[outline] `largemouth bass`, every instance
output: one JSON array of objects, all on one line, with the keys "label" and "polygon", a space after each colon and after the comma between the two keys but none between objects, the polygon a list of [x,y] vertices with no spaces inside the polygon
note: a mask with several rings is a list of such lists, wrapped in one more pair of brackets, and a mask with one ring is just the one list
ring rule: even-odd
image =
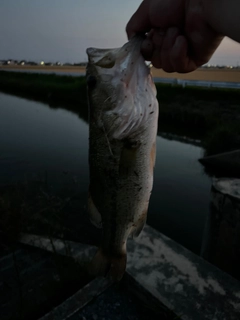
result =
[{"label": "largemouth bass", "polygon": [[101,49],[91,48],[87,49],[88,58],[87,75],[89,110],[89,157],[90,179],[88,209],[91,221],[98,227],[103,227],[101,244],[90,266],[91,273],[95,275],[107,275],[114,280],[120,280],[124,273],[126,266],[126,245],[129,235],[137,236],[143,228],[146,221],[148,208],[153,182],[153,171],[155,162],[158,115],[158,103],[156,97],[156,89],[149,70],[140,52],[142,38],[135,37],[119,49]]}]

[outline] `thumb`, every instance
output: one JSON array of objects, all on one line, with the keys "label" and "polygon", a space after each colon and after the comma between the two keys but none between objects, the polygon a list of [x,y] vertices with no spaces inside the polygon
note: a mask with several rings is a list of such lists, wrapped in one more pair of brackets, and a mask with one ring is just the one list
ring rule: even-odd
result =
[{"label": "thumb", "polygon": [[146,1],[146,0],[142,2],[137,10],[131,18],[128,23],[126,27],[126,31],[129,39],[133,37],[135,34],[140,33],[145,33],[149,31],[150,31],[151,27],[149,16],[149,1]]}]

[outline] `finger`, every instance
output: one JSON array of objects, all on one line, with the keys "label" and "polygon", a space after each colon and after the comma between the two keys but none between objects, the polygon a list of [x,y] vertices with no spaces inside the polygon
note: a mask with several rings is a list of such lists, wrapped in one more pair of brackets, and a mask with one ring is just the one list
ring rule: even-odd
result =
[{"label": "finger", "polygon": [[153,45],[152,40],[147,38],[148,39],[146,39],[142,42],[141,51],[142,54],[145,60],[150,61],[151,61],[153,52]]},{"label": "finger", "polygon": [[140,5],[136,12],[134,14],[129,21],[126,27],[126,31],[129,39],[138,33],[147,32],[151,29],[151,26],[149,18],[149,1],[143,1]]},{"label": "finger", "polygon": [[[161,62],[161,49],[164,37],[164,31],[160,29],[153,29],[151,35],[152,43],[152,47],[151,58],[149,54],[149,57],[152,63],[155,68],[161,68],[162,63]],[[149,51],[150,53],[150,50]]]},{"label": "finger", "polygon": [[161,49],[162,46],[165,33],[165,31],[161,29],[155,29],[152,37],[152,41],[154,46],[154,48],[159,49]]},{"label": "finger", "polygon": [[177,37],[170,54],[171,64],[174,70],[179,73],[187,73],[193,71],[197,69],[197,65],[195,61],[189,57],[188,52],[188,44],[186,38],[181,35]]},{"label": "finger", "polygon": [[173,66],[170,54],[178,36],[179,36],[179,32],[180,33],[178,28],[173,27],[168,29],[164,37],[161,50],[161,61],[163,70],[167,72],[173,72],[175,71]]},{"label": "finger", "polygon": [[152,61],[151,59],[152,65],[156,68],[161,68],[162,66],[161,57],[161,53],[160,49],[155,49],[153,52],[152,57]]},{"label": "finger", "polygon": [[152,29],[147,33],[146,34],[146,38],[151,39],[152,39],[154,33],[154,29]]}]

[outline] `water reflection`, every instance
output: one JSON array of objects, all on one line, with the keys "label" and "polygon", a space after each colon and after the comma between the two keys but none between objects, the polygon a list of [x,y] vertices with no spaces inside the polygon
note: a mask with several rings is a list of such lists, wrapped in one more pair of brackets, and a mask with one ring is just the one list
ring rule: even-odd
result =
[{"label": "water reflection", "polygon": [[45,175],[47,171],[51,183],[56,181],[60,175],[68,173],[73,176],[78,174],[81,170],[81,180],[84,185],[88,180],[88,173],[85,169],[87,161],[88,145],[88,125],[73,113],[63,109],[53,109],[41,103],[3,94],[0,94],[0,143],[1,147],[0,162],[0,184],[16,182],[20,179],[30,179],[37,175]]},{"label": "water reflection", "polygon": [[[57,187],[70,177],[77,181],[77,189],[81,195],[82,207],[85,205],[88,186],[88,141],[87,106],[69,105],[64,109],[54,105],[49,105],[4,94],[0,94],[0,144],[1,148],[0,161],[0,184],[6,184],[25,179],[36,177],[47,176],[52,188]],[[152,226],[193,251],[199,254],[201,245],[205,219],[209,211],[209,202],[211,183],[210,179],[204,172],[202,167],[197,161],[203,154],[202,147],[179,141],[171,140],[157,136],[157,156],[154,185],[149,209],[148,222]]]},{"label": "water reflection", "polygon": [[175,240],[195,252],[199,252],[205,220],[209,210],[210,191],[211,183],[210,178],[204,174],[201,166],[197,160],[202,154],[201,148],[173,140],[171,141],[158,137],[157,140],[157,158],[154,178],[155,176],[153,191],[150,206],[148,222],[153,226],[157,224],[162,232],[168,229],[168,235]]}]

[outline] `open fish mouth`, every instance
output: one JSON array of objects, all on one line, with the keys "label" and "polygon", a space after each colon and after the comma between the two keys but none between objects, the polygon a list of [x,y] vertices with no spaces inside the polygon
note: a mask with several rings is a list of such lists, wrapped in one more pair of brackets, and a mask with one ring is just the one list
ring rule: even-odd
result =
[{"label": "open fish mouth", "polygon": [[134,64],[135,60],[139,57],[140,53],[141,44],[143,40],[143,37],[136,36],[124,45],[123,47],[111,49],[102,49],[90,47],[86,51],[89,59],[89,63],[93,64],[99,67],[106,68],[111,68],[117,63],[121,61],[119,60],[124,60],[124,64],[123,68],[126,68]]}]

